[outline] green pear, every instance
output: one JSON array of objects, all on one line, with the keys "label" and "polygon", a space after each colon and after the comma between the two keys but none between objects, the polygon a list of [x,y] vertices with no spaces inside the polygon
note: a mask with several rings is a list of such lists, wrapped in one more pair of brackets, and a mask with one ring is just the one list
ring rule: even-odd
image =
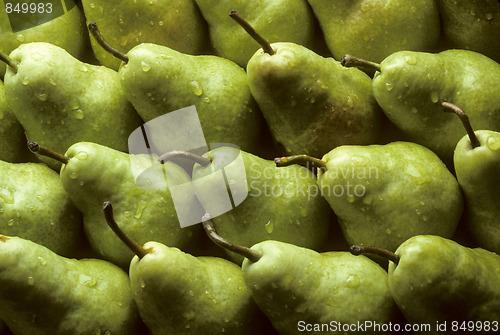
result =
[{"label": "green pear", "polygon": [[34,163],[11,163],[0,161],[0,233],[12,236],[18,236],[42,245],[60,255],[69,256],[73,255],[80,239],[81,232],[81,215],[70,200],[62,185],[58,174],[44,164]]},{"label": "green pear", "polygon": [[130,264],[129,273],[132,292],[143,321],[154,335],[161,334],[219,334],[223,333],[234,334],[262,334],[262,316],[244,283],[240,267],[229,261],[216,257],[195,257],[176,248],[169,247],[161,243],[151,241],[146,243],[141,247],[120,228],[114,218],[114,212],[111,202],[104,202],[103,211],[108,224],[127,247],[136,253]]},{"label": "green pear", "polygon": [[0,81],[0,160],[16,163],[19,162],[26,162],[30,157],[30,155],[26,145],[26,137],[24,133],[24,130],[11,111],[5,96],[4,85],[2,81]]},{"label": "green pear", "polygon": [[[296,166],[277,168],[273,162],[231,147],[219,147],[203,155],[212,161],[206,167],[196,163],[193,170],[193,182],[197,196],[205,211],[213,217],[214,224],[221,236],[241,245],[252,245],[264,240],[276,240],[286,242],[313,249],[321,248],[328,235],[331,211],[326,201],[322,198],[316,183],[313,173],[304,167]],[[244,258],[240,255],[229,252],[230,259],[240,264]]]},{"label": "green pear", "polygon": [[[378,70],[373,79],[372,87],[375,98],[389,119],[413,141],[429,148],[446,161],[451,161],[455,146],[463,135],[463,128],[456,116],[442,112],[441,102],[446,101],[457,105],[468,111],[472,123],[480,129],[500,131],[500,96],[497,89],[500,81],[500,64],[481,54],[466,50],[446,50],[438,54],[406,51],[397,52],[384,59],[380,65],[371,63],[372,67]],[[349,66],[355,63],[355,59],[347,56],[343,63]]]},{"label": "green pear", "polygon": [[[208,39],[207,27],[194,0],[177,0],[173,1],[167,0],[120,0],[116,1],[98,0],[82,0],[83,7],[88,24],[92,22],[97,22],[102,32],[110,43],[125,53],[134,47],[143,43],[152,43],[166,46],[184,53],[195,54],[202,52]],[[90,33],[91,45],[95,55],[101,64],[117,71],[120,66],[120,60],[115,58],[103,49]]]},{"label": "green pear", "polygon": [[[82,11],[75,1],[64,1],[65,5],[63,8],[61,0],[43,0],[45,1],[26,0],[22,2],[17,1],[1,0],[0,13],[0,51],[8,54],[19,46],[24,43],[37,42],[47,42],[58,46],[64,49],[75,57],[81,59],[86,53],[89,43],[85,27],[85,19]],[[22,13],[22,7],[20,13],[13,12],[8,14],[5,7],[9,3],[15,7],[17,4],[22,5],[25,3],[31,6],[31,4],[44,5],[43,13],[29,13]],[[5,64],[0,62],[0,78],[3,78],[6,70]]]},{"label": "green pear", "polygon": [[260,47],[247,33],[232,21],[228,15],[232,10],[237,10],[255,29],[268,38],[270,42],[293,42],[297,44],[307,46],[311,45],[315,33],[313,12],[305,0],[262,0],[258,1],[232,0],[217,1],[211,0],[195,0],[209,26],[210,40],[217,54],[222,57],[232,60],[241,66],[246,67],[248,61]]},{"label": "green pear", "polygon": [[458,182],[464,194],[466,220],[470,231],[480,247],[500,254],[500,194],[497,190],[500,186],[500,177],[498,173],[500,169],[500,133],[487,130],[474,131],[465,113],[459,106],[443,103],[444,106],[457,112],[468,132],[457,144],[454,154],[454,166]]},{"label": "green pear", "polygon": [[371,79],[360,70],[352,71],[345,71],[339,62],[331,58],[325,58],[302,46],[291,43],[275,43],[270,46],[275,54],[270,54],[262,49],[256,52],[247,65],[248,80],[250,89],[264,116],[276,141],[282,144],[287,154],[304,153],[317,156],[322,155],[337,146],[347,144],[368,144],[373,142],[378,133],[380,118],[380,111],[371,92]]},{"label": "green pear", "polygon": [[[449,330],[453,323],[459,326],[464,322],[476,324],[475,328],[468,330],[475,333],[494,331],[494,329],[478,328],[492,322],[498,322],[500,315],[500,256],[480,248],[467,248],[451,240],[431,235],[419,235],[411,238],[404,242],[396,251],[399,261],[396,265],[393,261],[389,265],[389,288],[394,299],[399,308],[410,323],[429,323],[433,328],[431,333],[443,334],[434,328],[438,320],[441,324],[447,320]],[[463,330],[463,328],[456,328],[453,332]],[[476,321],[484,322],[479,326]]]},{"label": "green pear", "polygon": [[374,245],[393,251],[404,241],[413,235],[430,234],[451,237],[455,231],[463,210],[463,199],[457,181],[441,160],[430,150],[420,145],[409,142],[394,142],[384,145],[356,146],[343,146],[333,149],[320,160],[301,155],[275,159],[278,166],[284,166],[297,163],[315,164],[319,167],[317,181],[322,193],[337,216],[345,238],[349,244],[359,244]]},{"label": "green pear", "polygon": [[355,54],[363,58],[378,62],[393,53],[402,50],[431,51],[437,47],[440,35],[440,22],[437,6],[433,0],[400,0],[392,1],[370,0],[339,0],[335,1],[315,0],[307,0],[311,6],[323,31],[327,45],[335,58],[339,59],[346,54]]},{"label": "green pear", "polygon": [[467,49],[479,52],[493,59],[500,63],[500,46],[498,42],[500,38],[500,3],[496,0],[438,0],[437,3],[439,7],[445,41],[448,48]]},{"label": "green pear", "polygon": [[0,316],[13,333],[18,335],[71,334],[136,334],[134,329],[137,322],[137,309],[131,293],[129,278],[123,270],[108,262],[96,259],[70,259],[60,256],[46,248],[28,240],[0,235]]},{"label": "green pear", "polygon": [[[25,130],[28,140],[36,141],[57,151],[63,152],[74,143],[81,141],[89,141],[99,143],[121,151],[126,151],[128,147],[128,136],[142,122],[123,92],[116,72],[102,66],[96,66],[83,63],[74,58],[63,49],[47,43],[22,44],[10,54],[11,63],[14,67],[9,66],[5,78],[5,94],[13,112]],[[61,166],[59,162],[41,157],[42,161],[57,171]]]},{"label": "green pear", "polygon": [[[190,178],[182,168],[170,162],[163,167],[152,154],[130,155],[92,142],[80,142],[71,146],[62,157],[63,165],[60,172],[61,181],[70,198],[83,214],[84,230],[92,248],[102,257],[122,267],[127,267],[134,254],[119,240],[107,225],[102,213],[102,203],[107,200],[113,201],[121,225],[127,234],[140,243],[154,240],[172,247],[183,249],[194,246],[198,241],[200,230],[198,226],[181,228],[170,190],[174,185],[186,183],[189,187]],[[180,202],[183,207],[188,208],[194,196],[194,191],[190,192],[188,188],[184,188]],[[137,171],[146,171],[138,176]]]}]

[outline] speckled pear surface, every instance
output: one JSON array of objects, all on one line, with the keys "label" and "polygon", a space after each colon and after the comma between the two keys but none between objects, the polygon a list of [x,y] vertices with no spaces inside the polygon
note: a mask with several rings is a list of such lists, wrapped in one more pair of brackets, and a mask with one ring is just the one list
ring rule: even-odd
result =
[{"label": "speckled pear surface", "polygon": [[132,49],[128,54],[129,62],[121,66],[119,73],[122,87],[127,97],[132,103],[143,120],[147,122],[165,114],[188,106],[195,105],[207,143],[229,143],[234,144],[245,150],[254,150],[259,137],[262,125],[260,114],[248,87],[247,78],[244,70],[236,64],[226,59],[214,56],[193,56],[180,53],[172,49],[152,44],[142,44]]},{"label": "speckled pear surface", "polygon": [[81,214],[70,200],[62,185],[58,174],[44,164],[34,163],[11,163],[0,161],[0,234],[20,237],[31,240],[44,246],[61,255],[70,256],[74,254],[82,233],[82,224]]},{"label": "speckled pear surface", "polygon": [[[198,197],[206,212],[211,213],[211,209],[217,207],[226,194],[216,194],[214,189],[224,193],[231,191],[232,199],[239,199],[237,191],[248,191],[247,197],[239,204],[224,214],[213,218],[213,222],[218,234],[233,243],[249,247],[264,240],[277,240],[315,249],[322,247],[328,235],[331,211],[327,203],[321,196],[312,172],[305,168],[297,165],[277,168],[273,161],[266,160],[246,152],[241,151],[243,172],[238,165],[230,165],[238,153],[237,149],[226,147],[221,147],[213,150],[203,156],[211,158],[212,164],[205,168],[196,165],[193,171],[193,179]],[[226,175],[228,180],[226,185],[219,187],[221,169]],[[239,264],[244,260],[242,256],[229,252],[230,258]]]},{"label": "speckled pear surface", "polygon": [[308,0],[322,28],[328,46],[335,58],[339,60],[346,54],[350,54],[376,62],[380,62],[391,53],[402,50],[431,51],[436,48],[440,34],[440,24],[437,6],[433,0],[398,0],[394,1],[380,0],[339,0],[335,1],[315,0]]},{"label": "speckled pear surface", "polygon": [[[162,166],[155,157],[147,155],[136,155],[132,161],[129,155],[97,144],[86,142],[81,142],[70,147],[66,153],[70,160],[61,170],[61,181],[71,199],[83,214],[85,233],[93,249],[103,257],[123,267],[127,267],[134,254],[124,245],[108,226],[102,211],[102,203],[107,200],[113,203],[117,220],[124,231],[138,243],[144,243],[151,240],[155,240],[165,244],[183,249],[187,247],[195,247],[199,233],[200,225],[181,228],[176,213],[169,189],[167,188]],[[165,172],[169,182],[189,182],[189,177],[182,168],[172,163],[166,163]],[[154,170],[141,187],[136,184],[133,173],[132,167],[148,166],[151,163]],[[144,186],[161,184],[165,182],[165,188],[154,190],[144,188]],[[194,194],[185,193],[185,201],[190,201]]]},{"label": "speckled pear surface", "polygon": [[248,80],[250,89],[264,116],[275,139],[282,144],[287,154],[306,154],[314,156],[321,156],[337,146],[347,144],[366,144],[373,143],[379,129],[380,110],[376,103],[371,90],[371,80],[366,74],[356,68],[345,68],[333,58],[325,58],[302,46],[291,43],[275,43],[271,45],[276,54],[272,55],[267,54],[261,49],[256,52],[247,65]]},{"label": "speckled pear surface", "polygon": [[[176,50],[190,54],[200,53],[206,45],[208,38],[207,27],[194,0],[118,0],[111,1],[103,0],[83,0],[82,2],[87,24],[91,22],[97,23],[101,32],[108,42],[122,52],[126,53],[134,47],[142,43],[153,43],[170,47]],[[103,49],[90,34],[91,44],[95,55],[102,65],[117,70],[120,66],[120,61]]]},{"label": "speckled pear surface", "polygon": [[500,130],[500,96],[497,91],[500,80],[500,64],[478,53],[465,50],[447,50],[437,54],[403,51],[392,54],[381,63],[381,71],[373,78],[373,93],[378,103],[391,121],[415,142],[430,148],[443,159],[451,161],[455,146],[464,134],[463,126],[458,118],[452,113],[443,112],[442,102],[454,103],[466,111],[473,126],[477,129]]},{"label": "speckled pear surface", "polygon": [[27,240],[0,235],[0,316],[14,333],[19,335],[72,334],[78,335],[99,333],[120,334],[135,334],[135,326],[137,322],[137,310],[130,289],[130,282],[126,273],[116,266],[106,261],[94,259],[84,259],[80,260],[64,258],[39,245]]},{"label": "speckled pear surface", "polygon": [[[87,34],[85,27],[85,19],[82,10],[77,6],[72,7],[68,12],[62,15],[42,24],[15,32],[12,31],[11,24],[6,12],[5,6],[0,6],[0,39],[1,51],[8,54],[19,46],[24,43],[37,42],[48,42],[63,48],[73,56],[80,59],[84,56],[89,45]],[[0,61],[0,78],[3,78],[6,68],[4,63]],[[60,0],[45,0],[43,4],[53,3],[60,7]],[[19,15],[17,20],[29,20],[27,12],[25,15]],[[33,1],[24,1],[30,3],[40,3]],[[10,1],[4,0],[3,4]],[[13,2],[14,6],[17,3]]]},{"label": "speckled pear surface", "polygon": [[326,172],[320,171],[318,175],[318,182],[323,194],[338,217],[344,236],[349,244],[359,244],[372,245],[393,251],[404,241],[413,235],[430,234],[452,237],[463,211],[463,199],[457,181],[444,164],[432,151],[420,145],[408,142],[394,142],[386,145],[354,146],[344,146],[336,148],[323,157],[327,168]]},{"label": "speckled pear surface", "polygon": [[480,247],[481,247],[500,254],[500,192],[498,191],[500,186],[500,133],[492,131],[482,130],[474,132],[480,143],[480,147],[472,148],[468,135],[464,136],[457,145],[454,156],[454,162],[457,179],[464,193],[467,222],[469,229]]},{"label": "speckled pear surface", "polygon": [[467,49],[479,52],[499,62],[500,62],[500,45],[498,42],[500,39],[500,3],[496,0],[438,0],[437,3],[439,7],[442,23],[444,37],[448,48]]},{"label": "speckled pear surface", "polygon": [[[330,323],[332,321],[348,324],[360,322],[367,320],[383,323],[390,322],[395,308],[387,282],[387,274],[380,266],[364,256],[354,256],[347,252],[332,252],[320,253],[290,244],[274,241],[264,241],[250,248],[261,253],[262,258],[253,264],[246,258],[242,266],[243,278],[258,306],[270,320],[275,328],[283,335],[302,334],[298,327],[300,321],[310,324]],[[325,331],[314,334],[338,334],[343,332]]]},{"label": "speckled pear surface", "polygon": [[191,334],[262,334],[262,316],[243,281],[242,274],[240,267],[229,261],[215,257],[194,257],[175,248],[169,248],[162,244],[154,242],[148,242],[143,247],[150,252],[141,259],[135,256],[130,265],[130,275],[132,291],[138,306],[141,317],[153,335],[166,334],[186,335]]},{"label": "speckled pear surface", "polygon": [[[25,130],[28,140],[36,142],[53,150],[63,153],[73,144],[80,141],[90,141],[99,143],[121,151],[128,151],[128,137],[142,122],[130,103],[124,95],[116,72],[108,68],[82,63],[57,46],[41,42],[22,45],[9,55],[12,60],[19,63],[17,73],[9,66],[5,78],[5,94],[13,112]],[[39,157],[42,161],[57,171],[62,164],[49,158]]]},{"label": "speckled pear surface", "polygon": [[2,81],[0,81],[0,160],[11,162],[22,162],[26,161],[29,154],[27,147],[27,142],[24,130],[13,114],[9,107],[5,96],[4,85]]},{"label": "speckled pear surface", "polygon": [[[462,246],[454,241],[436,236],[416,236],[406,241],[395,252],[401,257],[397,266],[393,263],[389,263],[389,285],[392,295],[398,306],[410,323],[430,323],[434,326],[439,319],[440,323],[447,321],[450,328],[450,321],[491,321],[500,319],[500,256],[480,248],[473,249]],[[432,331],[433,334],[441,334],[442,332]]]},{"label": "speckled pear surface", "polygon": [[266,38],[270,43],[279,42],[292,42],[307,46],[311,45],[315,32],[314,23],[314,17],[311,9],[305,0],[262,0],[258,1],[236,0],[195,0],[209,26],[210,40],[218,55],[233,61],[245,68],[249,59],[260,47],[245,30],[229,17],[230,10],[236,10],[258,33]]}]

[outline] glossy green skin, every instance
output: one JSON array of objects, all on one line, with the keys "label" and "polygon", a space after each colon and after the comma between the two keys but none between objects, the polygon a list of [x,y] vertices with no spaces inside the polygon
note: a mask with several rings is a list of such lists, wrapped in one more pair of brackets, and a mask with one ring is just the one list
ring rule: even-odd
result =
[{"label": "glossy green skin", "polygon": [[11,111],[9,107],[5,96],[4,85],[2,81],[0,81],[0,160],[11,162],[25,162],[29,156],[29,152],[26,143],[26,137],[24,133],[24,130]]},{"label": "glossy green skin", "polygon": [[70,200],[62,185],[58,174],[44,164],[32,163],[11,163],[0,161],[0,233],[12,236],[17,236],[31,240],[44,246],[61,255],[68,256],[74,255],[75,249],[80,239],[82,223],[81,215],[77,209]]},{"label": "glossy green skin", "polygon": [[[193,0],[116,0],[112,1],[104,0],[82,0],[83,7],[87,23],[96,22],[100,31],[108,43],[125,54],[134,47],[142,43],[153,43],[170,47],[181,52],[192,54],[200,53],[205,46],[208,36],[206,24]],[[90,34],[91,45],[95,55],[101,64],[115,70],[119,69],[121,61],[103,49]]]},{"label": "glossy green skin", "polygon": [[93,334],[97,332],[115,334],[135,334],[135,326],[137,322],[137,310],[130,289],[129,278],[123,270],[106,261],[94,259],[84,259],[80,260],[64,258],[41,246],[30,241],[15,237],[0,236],[0,316],[11,330],[16,334],[42,335],[47,334]]},{"label": "glossy green skin", "polygon": [[[7,54],[14,50],[23,43],[38,42],[48,42],[63,48],[72,55],[77,58],[82,59],[89,44],[85,25],[85,19],[82,10],[76,5],[66,13],[52,20],[40,25],[14,33],[13,34],[5,9],[5,5],[0,7],[0,50]],[[4,63],[0,61],[0,78],[3,78],[6,68]],[[42,3],[61,3],[57,0],[47,0]],[[38,1],[28,0],[24,3],[41,3]],[[8,0],[3,0],[3,4],[9,2]]]},{"label": "glossy green skin", "polygon": [[302,46],[291,43],[275,43],[271,45],[276,52],[273,56],[266,53],[261,49],[255,53],[248,63],[247,70],[250,89],[264,116],[275,139],[282,144],[287,154],[307,154],[319,157],[337,146],[348,144],[366,144],[373,143],[378,133],[380,120],[380,110],[376,103],[371,90],[371,80],[366,74],[355,68],[346,68],[332,58],[325,58]]},{"label": "glossy green skin", "polygon": [[[135,241],[140,244],[153,240],[183,249],[196,244],[200,226],[181,228],[177,216],[171,197],[169,189],[161,190],[147,190],[136,185],[132,170],[132,163],[129,155],[94,143],[80,142],[70,147],[65,155],[71,158],[68,164],[63,165],[60,173],[62,183],[71,199],[83,214],[85,233],[93,249],[103,257],[125,268],[130,264],[133,254],[112,231],[107,224],[102,210],[104,201],[109,201],[113,204],[115,218],[122,229]],[[154,160],[157,173],[151,177],[151,184],[164,183],[164,178],[161,164],[157,162],[157,158],[146,155],[138,155],[133,162],[134,166],[145,166]],[[172,163],[167,163],[167,178],[181,182],[189,182],[189,177],[182,169]],[[194,196],[191,194],[186,194],[186,199]]]},{"label": "glossy green skin", "polygon": [[[241,152],[243,158],[246,176],[248,195],[243,202],[228,212],[212,219],[218,234],[230,242],[249,247],[264,240],[278,240],[313,249],[317,249],[323,246],[329,231],[331,211],[326,201],[321,197],[313,173],[307,169],[298,165],[277,168],[273,161],[266,160],[245,152]],[[208,168],[203,168],[199,165],[195,165],[193,172],[193,181],[197,182],[195,186],[199,200],[208,213],[220,202],[221,196],[214,193],[217,183],[216,172],[225,167],[226,176],[241,173],[233,167],[226,167],[232,161],[230,152],[237,149],[226,147],[213,150],[203,156],[212,158],[212,163]],[[239,264],[243,261],[243,256],[229,252],[230,259]],[[232,177],[227,177],[230,186]]]},{"label": "glossy green skin", "polygon": [[474,132],[481,145],[473,149],[468,135],[464,136],[457,145],[454,156],[455,169],[458,181],[464,193],[465,198],[467,221],[469,228],[480,247],[481,247],[500,254],[500,193],[498,190],[500,186],[500,176],[498,172],[500,171],[500,133],[491,131],[481,130]]},{"label": "glossy green skin", "polygon": [[[142,122],[130,103],[125,97],[120,85],[117,73],[105,67],[86,64],[79,61],[62,49],[53,45],[39,42],[22,45],[10,54],[11,59],[20,63],[16,74],[10,67],[5,75],[5,94],[13,112],[25,130],[28,140],[33,141],[59,152],[64,152],[73,144],[80,141],[92,141],[122,151],[128,150],[128,137]],[[47,157],[39,157],[45,163],[57,171],[62,164]]]},{"label": "glossy green skin", "polygon": [[499,62],[500,62],[500,45],[498,42],[500,39],[500,3],[496,0],[437,0],[440,12],[445,40],[448,48],[467,49],[479,52]]},{"label": "glossy green skin", "polygon": [[262,36],[271,43],[278,42],[293,42],[297,44],[307,46],[311,45],[315,33],[314,24],[314,17],[310,7],[305,0],[262,0],[258,1],[236,0],[195,0],[208,24],[211,43],[219,56],[232,60],[241,66],[246,67],[248,61],[261,46],[238,24],[228,16],[231,10],[236,10]]},{"label": "glossy green skin", "polygon": [[[387,274],[380,266],[364,256],[354,256],[347,252],[332,252],[320,253],[293,245],[276,241],[264,241],[250,248],[261,253],[262,257],[258,262],[252,263],[246,258],[242,266],[244,280],[258,306],[270,320],[275,328],[283,335],[302,334],[298,329],[299,320],[308,323],[329,323],[333,321],[350,324],[368,320],[387,324],[393,317],[394,305],[387,282]],[[342,332],[314,332],[314,334],[329,334]]]},{"label": "glossy green skin", "polygon": [[440,24],[437,6],[433,0],[399,0],[395,1],[379,0],[338,0],[334,1],[316,0],[308,0],[319,22],[325,36],[326,43],[335,58],[340,60],[345,54],[351,54],[375,62],[379,62],[394,52],[402,50],[431,51],[436,48],[440,34]]},{"label": "glossy green skin", "polygon": [[162,244],[154,242],[148,242],[143,247],[150,252],[140,260],[137,256],[131,262],[129,271],[132,291],[138,306],[141,317],[153,335],[166,334],[186,335],[195,334],[261,334],[260,324],[262,315],[255,304],[243,280],[240,267],[224,259],[215,257],[194,257],[175,248],[169,248]]},{"label": "glossy green skin", "polygon": [[438,157],[431,151],[420,145],[408,142],[393,142],[386,145],[354,146],[343,146],[335,149],[323,157],[328,171],[318,173],[318,182],[323,194],[338,217],[344,236],[349,244],[362,244],[376,246],[393,251],[403,242],[411,236],[422,234],[430,234],[451,237],[455,231],[463,209],[463,201],[459,185],[454,177]]},{"label": "glossy green skin", "polygon": [[479,129],[500,130],[500,96],[497,91],[500,80],[500,64],[480,54],[465,50],[448,50],[437,54],[403,51],[392,54],[381,63],[381,71],[373,78],[373,93],[378,103],[391,121],[415,142],[430,148],[443,159],[451,161],[455,146],[464,134],[463,126],[454,113],[443,113],[442,102],[454,103],[466,111],[474,128]]},{"label": "glossy green skin", "polygon": [[[413,237],[405,242],[395,252],[401,257],[398,266],[391,262],[389,266],[389,287],[396,303],[410,323],[430,323],[434,326],[437,321],[441,322],[448,321],[448,330],[452,321],[494,321],[500,319],[500,256],[480,248],[470,249],[450,240],[437,236],[426,235]],[[443,334],[435,331],[431,333]]]},{"label": "glossy green skin", "polygon": [[[128,54],[129,62],[121,66],[119,73],[122,87],[127,97],[132,103],[143,120],[147,122],[165,114],[195,104],[207,143],[229,143],[234,144],[245,150],[253,150],[260,136],[260,132],[262,127],[261,116],[248,87],[245,71],[233,62],[216,56],[193,56],[181,53],[169,48],[152,44],[142,44],[132,49]],[[161,148],[161,138],[157,145]]]}]

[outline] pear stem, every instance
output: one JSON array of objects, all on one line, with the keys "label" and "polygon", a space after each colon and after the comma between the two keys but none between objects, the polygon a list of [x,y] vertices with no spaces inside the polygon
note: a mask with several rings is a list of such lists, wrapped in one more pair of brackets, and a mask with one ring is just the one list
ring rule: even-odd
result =
[{"label": "pear stem", "polygon": [[128,63],[129,59],[127,55],[126,54],[121,52],[115,48],[110,45],[104,38],[98,28],[96,23],[95,22],[91,22],[88,24],[88,28],[91,33],[100,46],[115,57],[119,59],[125,63]]},{"label": "pear stem", "polygon": [[203,167],[207,167],[211,164],[211,160],[208,158],[203,157],[199,155],[187,151],[175,150],[174,151],[168,152],[162,155],[158,158],[158,161],[162,164],[163,164],[177,157],[181,157],[186,158],[195,162],[199,164]]},{"label": "pear stem", "polygon": [[444,110],[448,112],[453,112],[457,114],[467,132],[470,139],[471,144],[473,148],[476,148],[480,146],[480,143],[474,132],[467,114],[466,115],[465,111],[458,106],[452,103],[446,102],[442,102],[442,106],[446,109]]},{"label": "pear stem", "polygon": [[293,156],[275,158],[274,161],[277,167],[283,167],[292,165],[297,164],[305,167],[309,169],[311,168],[317,168],[321,169],[325,171],[327,170],[326,163],[322,160],[303,154],[301,155],[291,155]]},{"label": "pear stem", "polygon": [[70,160],[70,158],[66,156],[40,145],[36,142],[29,141],[28,143],[28,147],[30,151],[36,154],[42,155],[56,160],[64,164],[68,164]]},{"label": "pear stem", "polygon": [[103,203],[103,207],[104,215],[106,219],[108,225],[119,238],[123,241],[125,245],[141,259],[149,253],[148,251],[139,245],[134,241],[119,227],[114,218],[113,208],[111,202],[107,201]]},{"label": "pear stem", "polygon": [[399,255],[396,254],[390,251],[380,248],[371,246],[359,245],[351,245],[350,250],[351,254],[356,255],[356,256],[368,253],[377,255],[387,259],[391,261],[397,265],[398,264],[400,259]]},{"label": "pear stem", "polygon": [[229,242],[219,235],[217,233],[214,226],[209,214],[207,212],[202,218],[203,226],[206,233],[211,240],[220,247],[236,253],[241,255],[245,257],[250,261],[254,263],[260,260],[261,254],[249,248]]},{"label": "pear stem", "polygon": [[341,65],[345,67],[362,67],[370,69],[373,69],[380,72],[381,68],[380,64],[366,60],[353,56],[349,54],[345,54],[341,59]]},{"label": "pear stem", "polygon": [[0,52],[0,61],[4,62],[5,63],[13,69],[16,74],[18,70],[18,66],[17,63],[14,62],[9,56],[2,52]]},{"label": "pear stem", "polygon": [[262,48],[266,53],[274,56],[275,52],[269,42],[263,37],[251,26],[249,22],[244,19],[237,11],[231,10],[229,16],[239,24]]}]

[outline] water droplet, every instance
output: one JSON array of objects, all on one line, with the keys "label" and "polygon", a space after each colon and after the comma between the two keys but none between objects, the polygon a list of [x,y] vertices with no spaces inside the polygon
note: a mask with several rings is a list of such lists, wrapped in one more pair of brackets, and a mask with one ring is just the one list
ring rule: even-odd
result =
[{"label": "water droplet", "polygon": [[416,114],[418,113],[418,109],[416,107],[412,107],[411,109],[411,113]]},{"label": "water droplet", "polygon": [[36,61],[38,61],[44,58],[45,56],[45,54],[38,51],[33,53],[32,52],[31,57]]},{"label": "water droplet", "polygon": [[414,166],[412,164],[408,164],[405,169],[405,171],[404,171],[413,182],[418,185],[421,185],[429,181],[428,180],[428,179],[421,175],[420,171]]},{"label": "water droplet", "polygon": [[486,13],[485,16],[487,20],[492,20],[493,18],[493,14],[491,13]]},{"label": "water droplet", "polygon": [[354,106],[354,101],[351,96],[348,96],[347,99],[347,105],[349,108],[353,108]]},{"label": "water droplet", "polygon": [[119,22],[120,24],[124,24],[124,22],[123,18],[119,18]]},{"label": "water droplet", "polygon": [[47,263],[45,259],[41,257],[38,257],[38,259],[39,263],[43,266],[47,264],[45,263]]},{"label": "water droplet", "polygon": [[88,153],[84,151],[80,151],[75,157],[79,160],[86,160],[88,157]]},{"label": "water droplet", "polygon": [[265,229],[267,232],[267,233],[271,234],[273,232],[274,228],[274,223],[272,221],[268,221],[265,225]]},{"label": "water droplet", "polygon": [[147,202],[140,200],[138,203],[136,212],[134,216],[136,219],[140,219],[144,210],[147,206]]},{"label": "water droplet", "polygon": [[20,34],[19,33],[16,37],[16,40],[21,43],[24,43],[25,42],[25,38],[24,35]]},{"label": "water droplet", "polygon": [[363,2],[362,4],[361,2],[361,11],[366,12],[370,11],[369,10],[369,4],[367,2]]},{"label": "water droplet", "polygon": [[439,97],[438,92],[432,92],[430,98],[431,96],[431,100],[433,103],[437,103],[439,101]]},{"label": "water droplet", "polygon": [[78,178],[78,174],[75,172],[71,172],[70,177],[72,179],[77,179]]},{"label": "water droplet", "polygon": [[90,8],[94,9],[95,8],[95,4],[93,3],[91,3],[89,4]]},{"label": "water droplet", "polygon": [[353,203],[355,199],[354,195],[349,195],[347,198],[347,200],[349,203]]},{"label": "water droplet", "polygon": [[29,278],[28,276],[27,282],[29,286],[34,286],[35,284],[35,278],[34,278],[30,276]]},{"label": "water droplet", "polygon": [[386,230],[386,234],[389,235],[392,233],[391,229],[387,228]]},{"label": "water droplet", "polygon": [[7,224],[9,225],[7,226],[13,226],[15,221],[13,220],[15,219],[10,219]]},{"label": "water droplet", "polygon": [[30,207],[30,209],[33,213],[34,212],[36,211],[36,207],[32,206],[34,207]]},{"label": "water droplet", "polygon": [[154,22],[152,21],[151,21],[148,23],[152,26],[154,26]]},{"label": "water droplet", "polygon": [[0,186],[0,199],[4,201],[5,203],[10,204],[14,204],[14,191],[8,188],[4,188]]},{"label": "water droplet", "polygon": [[79,278],[79,282],[80,284],[88,287],[92,287],[96,285],[97,281],[94,277],[91,277],[84,274],[80,274]]},{"label": "water droplet", "polygon": [[25,77],[22,81],[22,84],[25,86],[29,84],[30,83],[30,79],[29,77]]},{"label": "water droplet", "polygon": [[200,84],[196,81],[191,81],[189,84],[191,91],[197,96],[198,96],[202,95],[203,91],[203,90]]},{"label": "water droplet", "polygon": [[48,96],[47,93],[43,92],[37,92],[39,93],[35,93],[35,95],[38,99],[42,101],[46,101]]},{"label": "water droplet", "polygon": [[388,91],[392,91],[393,87],[393,84],[388,82],[384,84],[386,85],[385,86]]},{"label": "water droplet", "polygon": [[151,65],[148,64],[143,61],[141,61],[141,67],[144,73],[145,72],[149,72],[151,69]]},{"label": "water droplet", "polygon": [[500,149],[500,139],[492,136],[491,136],[487,139],[486,143],[489,149],[493,151],[496,151]]},{"label": "water droplet", "polygon": [[77,110],[73,110],[74,116],[76,119],[80,120],[84,119],[85,116],[83,111],[80,109],[75,109]]},{"label": "water droplet", "polygon": [[406,63],[410,65],[414,65],[417,64],[417,60],[416,57],[412,56],[413,55],[408,55],[404,57]]},{"label": "water droplet", "polygon": [[356,288],[359,286],[360,282],[360,280],[358,276],[354,274],[350,274],[346,282],[347,286],[347,287],[352,288]]},{"label": "water droplet", "polygon": [[210,103],[210,101],[209,97],[206,97],[203,99],[205,103]]}]

